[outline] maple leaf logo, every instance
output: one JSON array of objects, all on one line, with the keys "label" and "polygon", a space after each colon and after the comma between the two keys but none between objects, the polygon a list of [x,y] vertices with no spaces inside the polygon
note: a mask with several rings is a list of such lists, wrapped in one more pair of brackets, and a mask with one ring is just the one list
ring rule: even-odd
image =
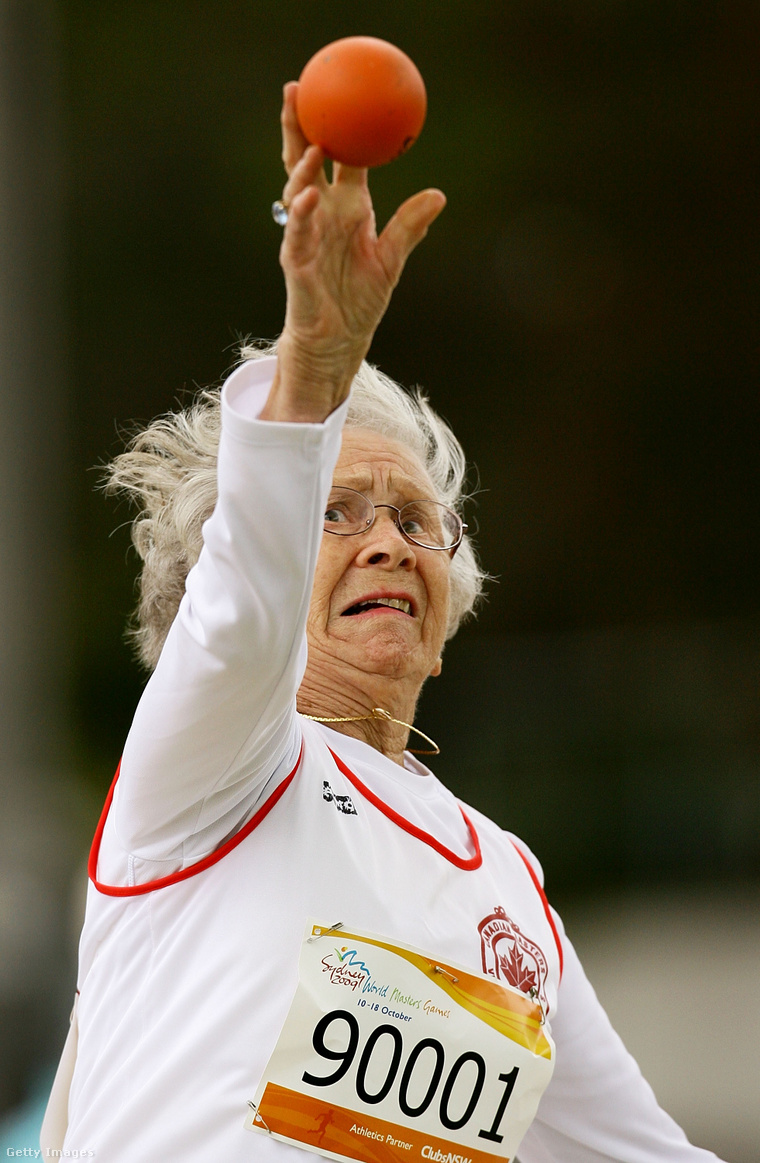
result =
[{"label": "maple leaf logo", "polygon": [[509,955],[499,954],[498,958],[500,975],[514,987],[525,993],[538,989],[538,983],[536,975],[526,964],[521,953],[518,949],[515,942],[509,948]]},{"label": "maple leaf logo", "polygon": [[500,979],[525,994],[535,993],[540,999],[544,1012],[548,1012],[548,1004],[545,989],[548,973],[547,960],[541,947],[523,933],[517,924],[511,920],[502,907],[497,905],[494,911],[479,923],[478,930],[480,936],[482,967],[484,974]]}]

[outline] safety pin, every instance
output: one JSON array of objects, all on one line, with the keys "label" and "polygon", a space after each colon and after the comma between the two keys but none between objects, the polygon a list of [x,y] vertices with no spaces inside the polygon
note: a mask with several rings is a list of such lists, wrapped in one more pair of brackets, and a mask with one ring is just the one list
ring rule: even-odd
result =
[{"label": "safety pin", "polygon": [[313,935],[307,939],[307,943],[313,943],[318,940],[323,936],[329,935],[331,933],[336,932],[344,927],[344,922],[338,921],[328,928],[324,929],[317,929]]},{"label": "safety pin", "polygon": [[254,1113],[254,1121],[261,1123],[267,1132],[267,1133],[272,1134],[271,1130],[261,1115],[256,1104],[252,1100],[248,1100],[248,1106]]},{"label": "safety pin", "polygon": [[534,986],[531,986],[528,992],[530,997],[539,1008],[541,1013],[540,1027],[546,1024],[546,1016],[544,1010],[543,1004],[539,995],[538,989]]},{"label": "safety pin", "polygon": [[447,976],[455,984],[459,982],[459,978],[454,975],[446,969],[440,966],[434,964],[433,967],[434,972]]}]

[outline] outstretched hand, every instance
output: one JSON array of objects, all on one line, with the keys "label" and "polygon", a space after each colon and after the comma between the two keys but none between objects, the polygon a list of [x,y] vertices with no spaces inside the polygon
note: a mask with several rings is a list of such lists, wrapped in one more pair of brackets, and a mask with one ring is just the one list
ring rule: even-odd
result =
[{"label": "outstretched hand", "polygon": [[369,346],[409,255],[446,204],[440,190],[429,189],[416,194],[401,205],[378,237],[366,170],[334,163],[331,182],[326,177],[322,150],[308,144],[301,131],[296,114],[297,82],[285,85],[282,115],[283,157],[287,178],[282,199],[289,210],[280,255],[286,283],[287,301],[285,324],[278,348],[278,373],[262,419],[322,420],[347,396],[352,380]]}]

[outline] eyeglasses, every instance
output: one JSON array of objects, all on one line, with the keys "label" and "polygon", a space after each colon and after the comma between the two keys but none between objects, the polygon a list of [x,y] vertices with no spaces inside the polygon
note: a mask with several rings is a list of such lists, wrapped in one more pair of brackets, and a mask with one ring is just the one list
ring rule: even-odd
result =
[{"label": "eyeglasses", "polygon": [[454,552],[458,547],[467,528],[460,516],[442,504],[429,500],[412,500],[400,508],[392,505],[375,505],[363,494],[348,487],[333,487],[329,495],[324,518],[324,531],[344,537],[367,532],[374,523],[378,509],[387,508],[395,513],[394,523],[406,540],[420,547]]}]

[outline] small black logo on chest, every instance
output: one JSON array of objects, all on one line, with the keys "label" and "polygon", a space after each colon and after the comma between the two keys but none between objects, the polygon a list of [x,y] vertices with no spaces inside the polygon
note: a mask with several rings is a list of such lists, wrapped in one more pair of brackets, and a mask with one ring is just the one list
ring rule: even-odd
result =
[{"label": "small black logo on chest", "polygon": [[339,812],[348,815],[358,815],[351,797],[347,795],[341,795],[334,792],[327,780],[323,781],[323,799],[327,802],[333,802]]}]

